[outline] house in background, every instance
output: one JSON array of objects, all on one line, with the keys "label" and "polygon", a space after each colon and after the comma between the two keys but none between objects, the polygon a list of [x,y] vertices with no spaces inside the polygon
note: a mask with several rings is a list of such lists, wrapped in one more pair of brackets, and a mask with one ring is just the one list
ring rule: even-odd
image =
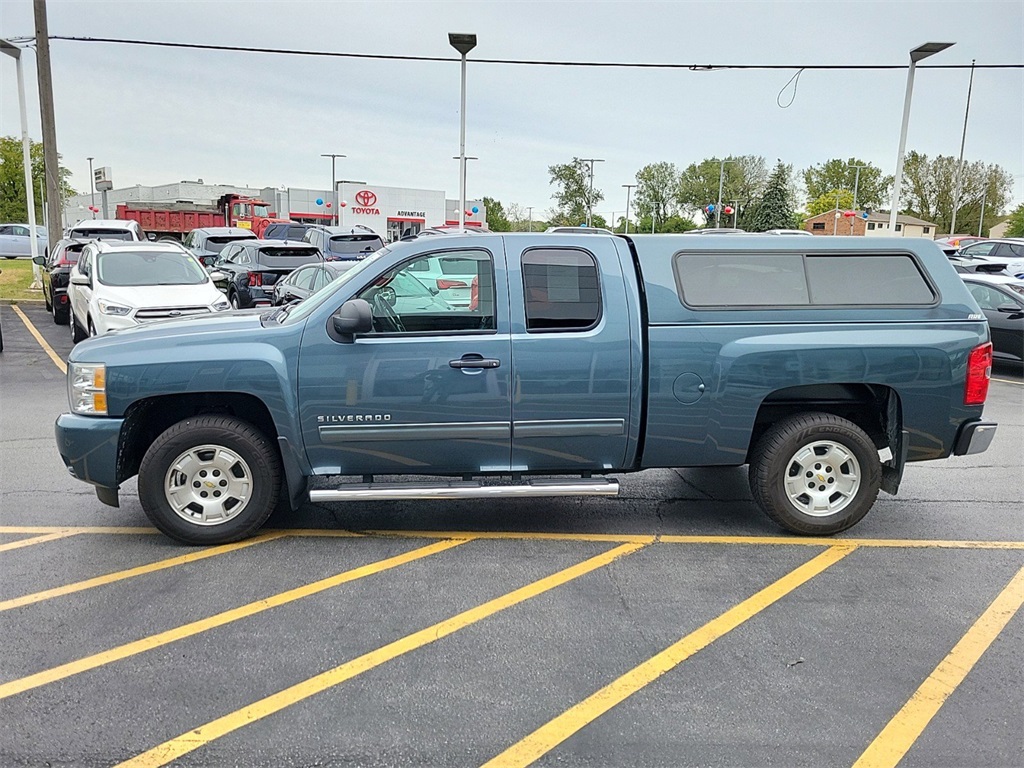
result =
[{"label": "house in background", "polygon": [[828,211],[816,216],[810,217],[806,220],[803,228],[815,235],[868,236],[924,237],[934,239],[937,233],[937,225],[909,215],[898,215],[895,231],[889,231],[889,214],[884,212],[871,212],[866,219],[862,216],[844,217],[841,211],[836,219],[836,211]]}]

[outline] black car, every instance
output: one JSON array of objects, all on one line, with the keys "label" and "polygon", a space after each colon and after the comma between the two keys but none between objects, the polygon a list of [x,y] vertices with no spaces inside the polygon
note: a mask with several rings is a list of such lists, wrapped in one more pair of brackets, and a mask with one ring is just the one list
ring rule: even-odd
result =
[{"label": "black car", "polygon": [[334,227],[313,227],[305,233],[303,240],[319,248],[327,261],[360,260],[384,247],[384,243],[381,236],[368,227],[359,225],[350,228]]},{"label": "black car", "polygon": [[71,271],[77,262],[81,251],[89,240],[65,238],[59,241],[50,251],[49,256],[37,256],[35,262],[41,266],[42,287],[44,300],[47,310],[51,312],[54,323],[60,325],[68,325],[70,316],[70,302],[67,292]]},{"label": "black car", "polygon": [[302,241],[304,236],[308,230],[322,226],[320,225],[295,223],[296,222],[277,222],[267,226],[262,235],[262,239],[269,240],[277,240]]},{"label": "black car", "polygon": [[354,260],[327,262],[305,266],[295,270],[290,275],[277,281],[274,286],[272,303],[276,306],[304,300],[310,295],[339,277],[356,264]]},{"label": "black car", "polygon": [[983,276],[962,274],[962,278],[988,320],[993,348],[993,359],[1024,364],[1024,280],[1002,275]]},{"label": "black car", "polygon": [[323,257],[318,249],[305,243],[256,239],[232,242],[225,246],[213,268],[223,274],[224,278],[214,278],[217,285],[226,295],[233,309],[270,305],[272,298],[272,289],[277,280],[289,274],[296,269],[307,264],[323,262]]},{"label": "black car", "polygon": [[239,240],[256,239],[256,235],[251,230],[238,227],[212,227],[194,229],[186,235],[182,244],[195,255],[204,266],[209,266],[216,262],[226,245]]}]

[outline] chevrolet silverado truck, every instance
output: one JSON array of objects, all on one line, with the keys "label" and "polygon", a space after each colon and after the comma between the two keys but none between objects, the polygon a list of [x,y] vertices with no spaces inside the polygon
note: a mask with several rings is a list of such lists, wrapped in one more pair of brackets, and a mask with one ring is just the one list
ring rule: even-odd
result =
[{"label": "chevrolet silverado truck", "polygon": [[[69,408],[55,423],[58,450],[72,475],[95,486],[100,501],[116,507],[120,483],[137,474],[140,503],[154,526],[177,540],[197,544],[228,542],[254,534],[278,504],[405,499],[473,499],[617,494],[617,474],[651,468],[748,465],[752,498],[778,525],[795,534],[826,535],[846,530],[867,514],[880,490],[896,494],[906,463],[984,451],[997,426],[982,419],[993,355],[984,315],[938,246],[923,239],[533,233],[414,237],[383,248],[299,304],[264,312],[235,312],[165,321],[85,341],[68,358]],[[432,281],[416,277],[435,261],[472,282],[470,303],[448,304]]]}]

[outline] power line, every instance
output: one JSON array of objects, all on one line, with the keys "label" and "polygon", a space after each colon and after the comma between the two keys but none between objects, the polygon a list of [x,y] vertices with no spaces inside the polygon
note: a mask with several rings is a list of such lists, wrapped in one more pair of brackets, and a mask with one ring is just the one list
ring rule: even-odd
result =
[{"label": "power line", "polygon": [[[697,72],[731,70],[904,70],[908,65],[813,65],[799,64],[789,65],[767,64],[692,64],[670,63],[607,62],[537,60],[473,58],[474,64],[486,64],[604,68],[661,69],[684,69]],[[134,39],[86,37],[54,35],[50,39],[63,41],[128,45],[214,51],[380,60],[427,62],[461,62],[459,57],[353,53],[344,52],[190,43]],[[1023,64],[974,64],[975,69],[1024,69]],[[941,69],[970,69],[972,64],[919,65],[918,69],[930,68]]]}]

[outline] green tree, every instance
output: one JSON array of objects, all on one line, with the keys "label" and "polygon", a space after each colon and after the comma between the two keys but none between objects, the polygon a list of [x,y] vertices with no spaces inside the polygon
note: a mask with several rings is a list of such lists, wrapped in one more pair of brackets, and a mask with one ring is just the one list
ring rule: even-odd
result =
[{"label": "green tree", "polygon": [[1024,202],[1015,208],[1010,214],[1008,227],[1005,234],[1006,237],[1024,237]]},{"label": "green tree", "polygon": [[[842,159],[835,158],[802,171],[802,176],[809,200],[815,200],[837,189],[848,190],[857,190],[857,205],[861,208],[876,208],[888,201],[894,177],[884,175],[880,168],[857,158]],[[864,166],[859,169],[859,176],[856,166]],[[852,201],[848,208],[853,209]]]},{"label": "green tree", "polygon": [[[692,220],[680,215],[673,215],[662,221],[654,221],[653,233],[680,233],[697,228],[697,224]],[[630,225],[630,234],[639,234],[652,233],[652,217],[648,215],[640,218]],[[616,228],[615,232],[624,232],[624,218],[620,218],[620,225]]]},{"label": "green tree", "polygon": [[811,201],[807,206],[807,212],[809,216],[814,216],[831,210],[835,210],[837,206],[837,196],[838,198],[838,207],[840,211],[853,210],[853,191],[845,189],[833,189],[824,193]]},{"label": "green tree", "polygon": [[484,196],[483,200],[488,228],[492,231],[499,232],[505,232],[512,231],[512,226],[500,201]]},{"label": "green tree", "polygon": [[[26,202],[22,143],[20,138],[12,136],[2,136],[0,140],[0,221],[27,222],[28,217]],[[30,156],[37,224],[43,223],[43,194],[45,186],[43,143],[31,141],[30,146]],[[59,176],[62,200],[76,194],[68,182],[72,172],[60,165]]]},{"label": "green tree", "polygon": [[656,221],[663,222],[675,214],[678,208],[677,195],[679,184],[679,172],[674,164],[667,162],[658,162],[646,166],[636,173],[635,210],[639,218],[654,216]]},{"label": "green tree", "polygon": [[[952,156],[937,156],[932,160],[926,155],[911,151],[905,158],[901,198],[904,208],[900,211],[937,224],[938,233],[949,233],[955,194],[958,159]],[[975,161],[965,163],[963,167],[956,226],[960,232],[977,232],[981,223],[984,232],[1002,216],[1011,198],[1013,176],[1001,166]],[[981,210],[983,199],[985,208],[985,223],[981,222]]]},{"label": "green tree", "polygon": [[741,208],[760,196],[768,176],[764,157],[751,155],[725,157],[724,173],[721,158],[709,158],[689,166],[681,172],[676,200],[680,208],[687,212],[702,215],[708,225],[715,221],[715,213],[707,214],[704,209],[710,203],[718,203],[719,175],[723,174],[722,207],[737,202]]},{"label": "green tree", "polygon": [[[574,157],[571,163],[549,166],[550,184],[558,187],[552,197],[557,203],[550,221],[553,224],[577,226],[586,222],[588,213],[595,206],[605,199],[599,188],[591,188],[591,166],[580,158]],[[597,224],[597,217],[594,217],[594,226],[604,226]]]},{"label": "green tree", "polygon": [[779,160],[768,179],[762,194],[745,220],[746,227],[749,231],[758,232],[780,228],[795,228],[792,182],[792,167]]}]

